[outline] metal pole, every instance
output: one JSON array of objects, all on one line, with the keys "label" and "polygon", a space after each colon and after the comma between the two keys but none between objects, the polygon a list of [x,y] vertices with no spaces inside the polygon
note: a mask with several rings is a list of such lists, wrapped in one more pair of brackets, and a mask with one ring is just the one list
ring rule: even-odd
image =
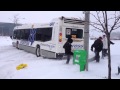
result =
[{"label": "metal pole", "polygon": [[88,71],[88,62],[89,48],[89,25],[90,15],[90,11],[85,11],[85,21],[84,34],[84,48],[87,52],[87,56],[86,65],[86,71]]}]

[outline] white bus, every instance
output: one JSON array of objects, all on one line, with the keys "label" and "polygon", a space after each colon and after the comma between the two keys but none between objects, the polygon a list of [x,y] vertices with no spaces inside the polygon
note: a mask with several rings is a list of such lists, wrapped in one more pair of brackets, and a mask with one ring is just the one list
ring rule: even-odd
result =
[{"label": "white bus", "polygon": [[51,58],[62,58],[65,52],[63,48],[63,46],[67,40],[68,36],[71,35],[73,40],[72,47],[73,50],[79,50],[84,49],[84,22],[85,21],[74,18],[70,18],[64,17],[62,15],[62,17],[54,19],[53,19],[51,23],[43,24],[34,24],[28,25],[16,26],[13,31],[13,43],[12,41],[13,46],[14,46],[19,49],[26,50],[24,51],[30,52],[36,54],[37,57],[42,56],[42,57]]}]

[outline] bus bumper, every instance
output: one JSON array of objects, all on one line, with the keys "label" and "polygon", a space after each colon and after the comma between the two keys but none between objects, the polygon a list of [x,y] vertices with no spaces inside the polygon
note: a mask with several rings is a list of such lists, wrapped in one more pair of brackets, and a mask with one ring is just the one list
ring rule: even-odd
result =
[{"label": "bus bumper", "polygon": [[58,59],[62,59],[65,54],[66,53],[56,53],[56,58]]}]

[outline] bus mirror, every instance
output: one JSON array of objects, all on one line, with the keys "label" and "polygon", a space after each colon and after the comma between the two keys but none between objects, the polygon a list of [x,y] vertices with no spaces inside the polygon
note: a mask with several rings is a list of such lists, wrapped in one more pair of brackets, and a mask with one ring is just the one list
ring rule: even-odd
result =
[{"label": "bus mirror", "polygon": [[11,39],[14,37],[10,36]]},{"label": "bus mirror", "polygon": [[62,16],[61,19],[62,20],[65,18]]}]

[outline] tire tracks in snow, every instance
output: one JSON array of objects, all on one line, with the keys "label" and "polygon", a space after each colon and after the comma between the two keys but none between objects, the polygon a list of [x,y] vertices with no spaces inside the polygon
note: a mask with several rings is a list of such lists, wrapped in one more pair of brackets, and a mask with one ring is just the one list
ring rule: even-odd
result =
[{"label": "tire tracks in snow", "polygon": [[27,59],[29,61],[33,60],[31,61],[39,60],[41,59],[37,57],[33,54],[27,52],[23,50],[19,50],[11,46],[6,46],[8,47],[2,47],[0,50],[0,64],[1,62],[0,67],[0,79],[4,79],[11,78],[14,76],[14,71],[15,73],[16,67],[17,65],[23,63],[24,61],[25,63]]}]

